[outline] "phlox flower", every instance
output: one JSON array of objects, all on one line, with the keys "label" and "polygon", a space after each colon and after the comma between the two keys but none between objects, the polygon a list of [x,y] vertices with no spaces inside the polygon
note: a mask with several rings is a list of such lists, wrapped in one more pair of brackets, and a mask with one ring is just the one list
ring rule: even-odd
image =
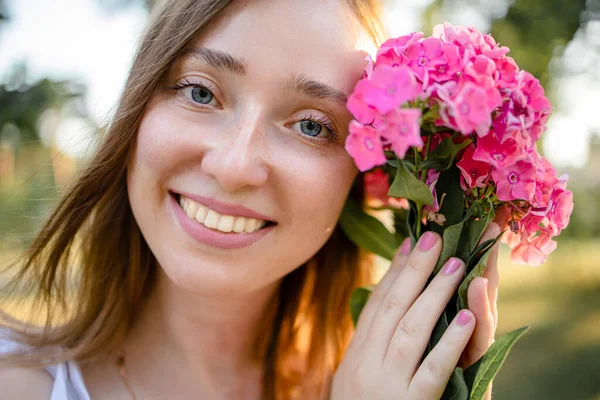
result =
[{"label": "phlox flower", "polygon": [[498,169],[500,169],[512,164],[519,160],[527,159],[527,153],[514,139],[510,138],[503,142],[499,140],[493,131],[487,135],[478,139],[476,148],[473,155],[473,159],[479,161],[489,164]]},{"label": "phlox flower", "polygon": [[374,122],[374,126],[380,131],[385,145],[389,144],[396,155],[400,158],[404,158],[407,152],[410,147],[420,147],[424,145],[420,134],[421,118],[421,109],[408,109],[404,108],[393,110],[384,115],[378,116]]},{"label": "phlox flower", "polygon": [[535,165],[530,160],[520,160],[515,163],[500,169],[493,169],[492,176],[497,188],[497,196],[499,200],[506,201],[510,201],[519,199],[528,201],[534,196],[536,184],[535,181],[537,171]]},{"label": "phlox flower", "polygon": [[409,60],[404,53],[407,47],[413,43],[418,41],[425,35],[421,32],[414,32],[414,33],[396,38],[392,38],[385,41],[378,50],[376,54],[376,59],[377,65],[383,65],[396,66],[408,64]]},{"label": "phlox flower", "polygon": [[533,266],[538,266],[544,263],[548,255],[552,253],[557,248],[557,243],[552,240],[552,236],[546,233],[541,234],[530,238],[523,236],[522,239],[517,246],[512,249],[511,256],[512,261],[516,263],[526,264]]},{"label": "phlox flower", "polygon": [[345,143],[345,148],[354,160],[359,170],[364,172],[376,166],[386,163],[386,158],[384,154],[380,136],[378,130],[353,120],[349,126],[349,133]]},{"label": "phlox flower", "polygon": [[[440,107],[440,113],[445,122],[456,126],[457,130],[466,135],[468,135],[475,131],[482,136],[488,133],[491,123],[491,111],[488,105],[488,98],[485,90],[471,82],[467,82],[460,86],[457,92],[450,102],[446,102],[446,107]],[[452,117],[454,123],[449,120],[448,116]]]},{"label": "phlox flower", "polygon": [[409,65],[417,77],[426,85],[428,80],[428,70],[436,66],[444,63],[442,46],[442,41],[437,38],[428,38],[421,41],[415,42],[409,45],[406,50],[406,55],[409,60]]},{"label": "phlox flower", "polygon": [[425,184],[427,185],[433,195],[434,203],[433,205],[426,205],[424,208],[425,215],[429,212],[438,212],[440,208],[440,205],[437,198],[436,186],[441,172],[433,169],[428,169]]},{"label": "phlox flower", "polygon": [[370,84],[368,80],[360,80],[357,84],[348,99],[346,105],[349,111],[351,112],[355,119],[364,124],[370,124],[375,118],[377,111],[375,107],[367,103],[364,98],[366,91]]},{"label": "phlox flower", "polygon": [[513,58],[509,57],[503,57],[495,61],[497,70],[496,81],[496,85],[500,88],[511,88],[517,86],[517,82],[516,77],[519,69]]},{"label": "phlox flower", "polygon": [[473,158],[475,147],[474,145],[469,145],[464,151],[460,160],[457,164],[457,166],[460,170],[462,175],[461,184],[464,190],[476,187],[484,187],[490,171],[490,164],[485,162],[478,161]]},{"label": "phlox flower", "polygon": [[553,235],[557,235],[568,225],[573,208],[573,193],[570,191],[563,188],[559,185],[556,185],[551,194],[547,206],[544,208],[538,208],[532,209],[531,214],[540,217],[547,219],[550,231]]},{"label": "phlox flower", "polygon": [[442,55],[439,62],[429,68],[428,72],[431,80],[438,82],[442,82],[456,78],[458,73],[462,71],[462,65],[463,63],[459,53],[459,48],[455,44],[442,42]]},{"label": "phlox flower", "polygon": [[415,77],[409,68],[404,66],[394,67],[383,65],[375,68],[371,76],[371,79],[363,82],[369,82],[364,86],[363,97],[366,103],[376,108],[380,113],[384,114],[411,100],[415,99],[421,89],[418,85]]}]

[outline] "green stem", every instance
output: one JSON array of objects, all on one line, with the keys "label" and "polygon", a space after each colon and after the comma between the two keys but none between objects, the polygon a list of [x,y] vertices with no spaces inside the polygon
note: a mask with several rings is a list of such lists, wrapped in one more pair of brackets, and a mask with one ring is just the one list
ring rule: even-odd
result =
[{"label": "green stem", "polygon": [[422,217],[421,218],[422,210],[422,206],[418,203],[416,203],[417,211],[416,231],[416,237],[417,241],[420,237],[421,235],[421,225],[422,225],[421,221]]}]

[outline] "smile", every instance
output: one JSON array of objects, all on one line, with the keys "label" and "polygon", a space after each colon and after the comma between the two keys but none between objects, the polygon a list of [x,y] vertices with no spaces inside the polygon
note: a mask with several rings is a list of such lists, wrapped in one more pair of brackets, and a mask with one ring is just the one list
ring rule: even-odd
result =
[{"label": "smile", "polygon": [[217,230],[226,233],[245,233],[247,234],[255,232],[266,226],[268,221],[240,216],[228,215],[224,215],[206,206],[196,202],[182,195],[178,195],[178,201],[181,207],[188,217],[210,229]]}]

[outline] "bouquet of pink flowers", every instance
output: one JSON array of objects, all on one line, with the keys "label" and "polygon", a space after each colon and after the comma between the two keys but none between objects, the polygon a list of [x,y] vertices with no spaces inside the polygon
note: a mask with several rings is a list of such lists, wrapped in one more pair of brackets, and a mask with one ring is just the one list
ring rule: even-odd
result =
[{"label": "bouquet of pink flowers", "polygon": [[[557,246],[553,240],[568,224],[573,205],[573,194],[566,189],[567,176],[558,177],[550,162],[538,154],[536,142],[544,131],[552,108],[538,80],[518,66],[508,54],[509,48],[498,45],[493,38],[474,29],[447,25],[434,27],[434,36],[425,38],[422,32],[387,40],[378,51],[374,61],[368,56],[368,66],[348,100],[347,106],[355,118],[350,125],[346,148],[360,170],[365,172],[366,191],[382,200],[382,209],[393,210],[395,232],[391,233],[379,221],[365,213],[358,204],[348,201],[341,218],[341,225],[349,237],[359,245],[388,259],[392,258],[396,247],[409,235],[413,246],[424,231],[435,231],[443,236],[443,250],[434,275],[451,256],[462,258],[467,267],[465,277],[454,301],[447,306],[435,329],[430,349],[459,310],[468,307],[466,294],[469,283],[484,272],[488,251],[500,238],[477,244],[500,207],[510,208],[509,230],[502,237],[512,250],[512,259],[516,262],[539,266]],[[477,363],[452,377],[447,393],[464,393],[452,399],[479,399],[497,372],[511,347],[527,328],[521,328],[498,339]],[[351,307],[355,323],[368,295],[370,288],[360,288],[355,293]]]}]

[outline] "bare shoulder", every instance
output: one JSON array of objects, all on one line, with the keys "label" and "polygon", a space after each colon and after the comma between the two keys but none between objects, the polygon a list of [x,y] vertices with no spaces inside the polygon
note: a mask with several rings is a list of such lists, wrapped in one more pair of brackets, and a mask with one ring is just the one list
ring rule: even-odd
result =
[{"label": "bare shoulder", "polygon": [[2,388],[2,399],[9,400],[46,400],[50,398],[54,382],[52,377],[44,368],[0,367],[0,388]]}]

